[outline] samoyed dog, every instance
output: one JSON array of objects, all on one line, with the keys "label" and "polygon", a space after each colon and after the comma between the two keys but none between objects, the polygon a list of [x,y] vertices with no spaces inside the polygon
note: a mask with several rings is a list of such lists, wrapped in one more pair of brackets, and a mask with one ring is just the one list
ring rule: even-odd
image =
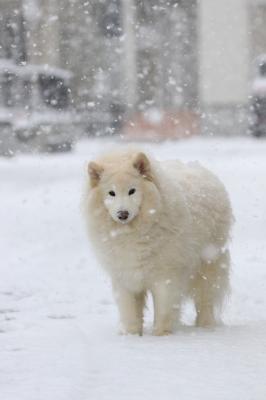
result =
[{"label": "samoyed dog", "polygon": [[225,188],[218,178],[198,163],[184,164],[178,161],[157,162],[145,154],[134,150],[125,150],[108,154],[95,161],[91,161],[88,166],[88,187],[85,200],[85,210],[90,239],[100,262],[110,275],[124,333],[142,335],[145,300],[148,291],[152,295],[154,307],[154,321],[153,334],[158,335],[166,335],[172,333],[180,317],[182,303],[189,299],[194,301],[196,313],[196,325],[200,327],[212,326],[219,322],[222,306],[229,289],[230,255],[227,247],[233,218],[229,199]]}]

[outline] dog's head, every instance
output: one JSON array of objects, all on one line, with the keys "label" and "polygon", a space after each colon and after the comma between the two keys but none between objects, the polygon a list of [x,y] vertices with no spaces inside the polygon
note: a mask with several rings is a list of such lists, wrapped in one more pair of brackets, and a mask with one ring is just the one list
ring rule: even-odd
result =
[{"label": "dog's head", "polygon": [[101,204],[109,214],[114,222],[121,224],[128,224],[137,219],[140,214],[145,215],[150,217],[158,211],[159,197],[159,193],[153,179],[150,161],[144,153],[140,152],[135,154],[127,153],[129,154],[118,155],[96,162],[93,161],[89,163],[88,168],[91,189],[97,193],[97,197]]}]

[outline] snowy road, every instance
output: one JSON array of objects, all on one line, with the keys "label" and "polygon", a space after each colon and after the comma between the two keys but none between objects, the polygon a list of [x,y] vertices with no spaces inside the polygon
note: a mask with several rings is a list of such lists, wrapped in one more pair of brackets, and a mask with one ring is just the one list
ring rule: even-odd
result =
[{"label": "snowy road", "polygon": [[[99,140],[80,143],[74,154],[41,157],[23,156],[8,160],[0,160],[0,223],[1,235],[0,248],[1,260],[0,269],[0,400],[132,400],[139,399],[156,400],[266,400],[266,142],[249,139],[215,140],[196,139],[191,141],[149,145],[144,145],[159,158],[180,158],[184,160],[199,160],[219,175],[226,185],[232,200],[236,222],[233,234],[232,255],[233,259],[232,296],[225,313],[226,326],[210,331],[206,331],[187,326],[171,337],[158,338],[150,336],[151,312],[147,311],[146,333],[143,338],[117,336],[117,316],[108,279],[98,266],[89,248],[79,209],[82,181],[86,160],[93,157],[106,143]],[[189,324],[193,316],[189,307],[183,319]]]}]

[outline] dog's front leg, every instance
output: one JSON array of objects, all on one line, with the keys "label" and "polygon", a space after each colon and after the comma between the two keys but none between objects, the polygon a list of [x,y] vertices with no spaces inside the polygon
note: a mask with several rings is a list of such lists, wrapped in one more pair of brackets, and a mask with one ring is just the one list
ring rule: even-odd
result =
[{"label": "dog's front leg", "polygon": [[174,282],[169,279],[165,280],[156,282],[151,290],[153,298],[154,306],[154,325],[153,334],[157,336],[167,335],[172,333],[180,313],[180,299],[178,294],[178,290]]},{"label": "dog's front leg", "polygon": [[141,293],[139,294],[130,291],[126,288],[115,282],[113,282],[113,288],[114,294],[119,310],[122,327],[122,333],[127,334],[135,334],[142,335],[143,315],[143,311],[145,299],[145,295]]}]

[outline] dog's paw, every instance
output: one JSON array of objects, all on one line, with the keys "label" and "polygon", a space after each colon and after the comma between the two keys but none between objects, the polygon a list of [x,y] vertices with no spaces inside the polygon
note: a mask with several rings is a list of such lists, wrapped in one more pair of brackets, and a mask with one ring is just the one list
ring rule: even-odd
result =
[{"label": "dog's paw", "polygon": [[213,328],[218,325],[216,321],[215,318],[209,315],[204,315],[204,314],[202,315],[198,315],[196,319],[196,326],[202,328]]},{"label": "dog's paw", "polygon": [[142,327],[136,326],[127,326],[129,327],[120,326],[119,330],[119,334],[122,335],[135,335],[142,336],[143,332],[142,331]]},{"label": "dog's paw", "polygon": [[173,333],[171,329],[165,328],[154,328],[153,331],[153,335],[156,336],[167,336],[172,334]]}]

